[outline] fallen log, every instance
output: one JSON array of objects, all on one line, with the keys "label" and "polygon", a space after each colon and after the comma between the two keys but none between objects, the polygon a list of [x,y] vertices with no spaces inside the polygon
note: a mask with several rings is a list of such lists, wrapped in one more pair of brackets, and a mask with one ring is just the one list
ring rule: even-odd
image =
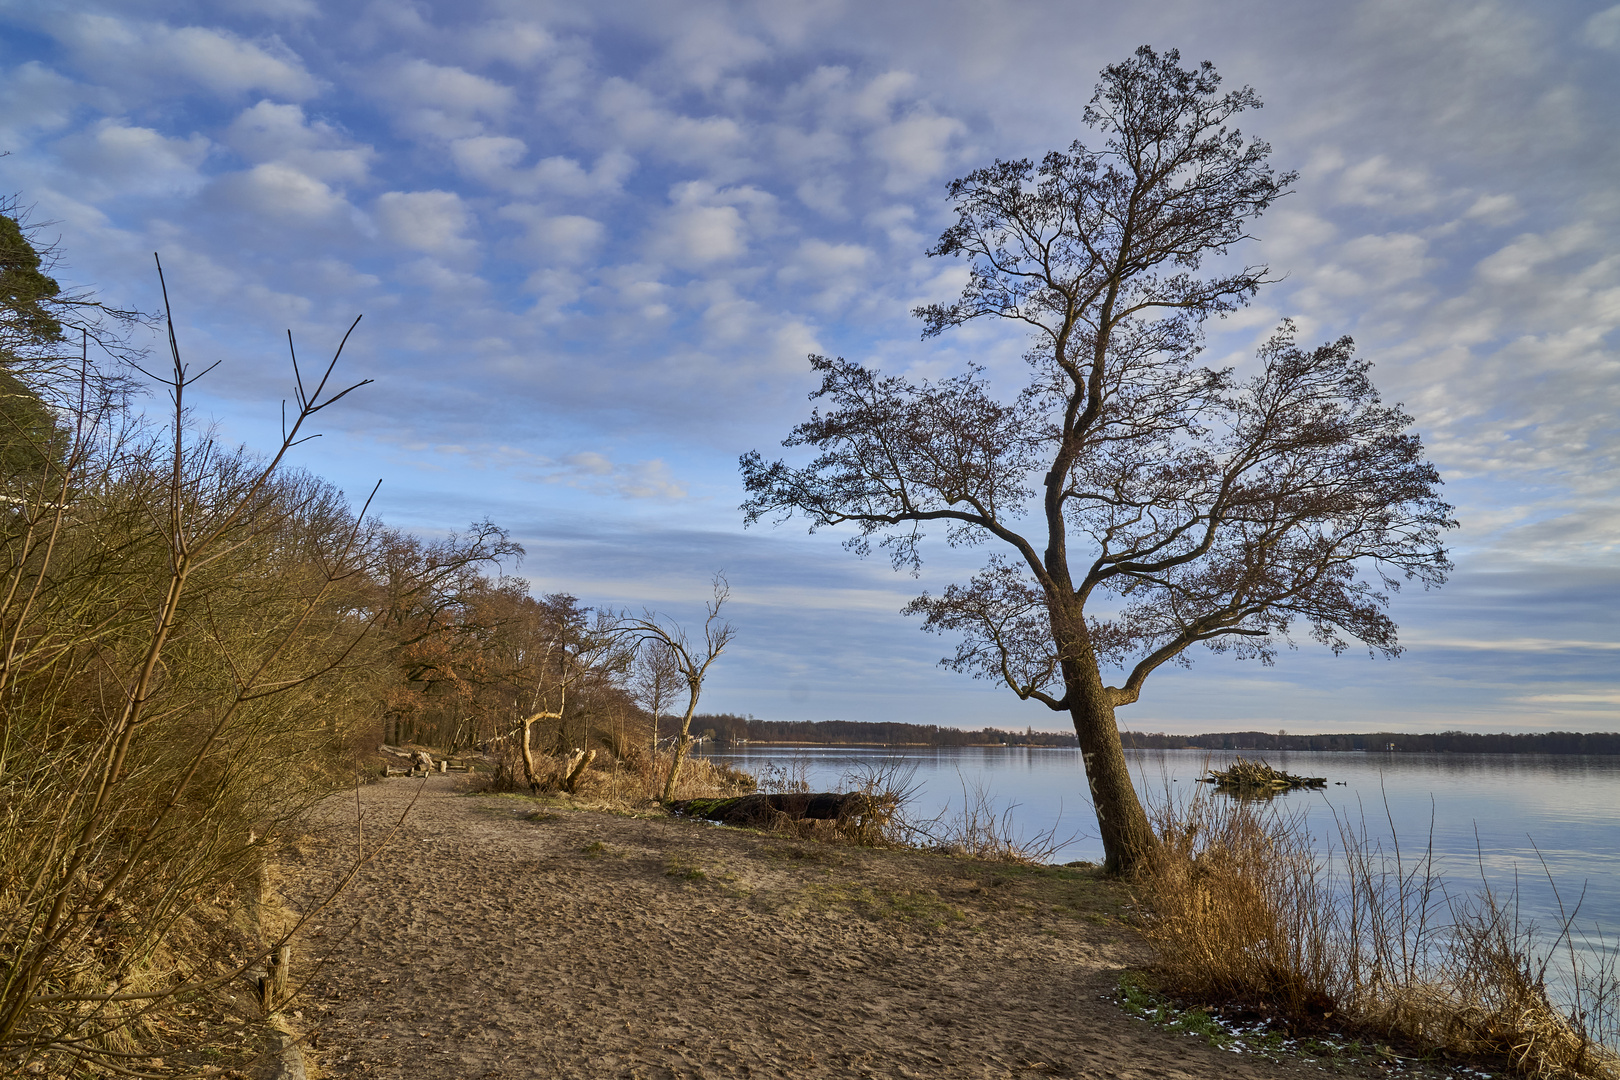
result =
[{"label": "fallen log", "polygon": [[858,793],[812,793],[756,794],[728,798],[679,800],[669,805],[678,814],[734,825],[771,825],[781,815],[793,820],[816,820],[841,821],[869,814],[873,809],[873,802],[866,794]]}]

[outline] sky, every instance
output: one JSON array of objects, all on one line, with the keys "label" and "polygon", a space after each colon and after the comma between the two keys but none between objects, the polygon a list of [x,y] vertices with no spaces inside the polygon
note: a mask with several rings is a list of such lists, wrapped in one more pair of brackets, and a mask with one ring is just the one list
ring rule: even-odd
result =
[{"label": "sky", "polygon": [[1240,126],[1272,144],[1275,165],[1301,174],[1239,254],[1281,277],[1246,310],[1209,327],[1206,360],[1241,367],[1281,318],[1294,318],[1306,342],[1353,335],[1386,399],[1405,403],[1457,509],[1451,582],[1395,598],[1405,653],[1394,661],[1303,644],[1268,668],[1208,653],[1153,677],[1119,722],[1135,730],[1620,730],[1620,5],[1489,0],[1353,0],[1345,3],[1044,0],[796,0],[792,3],[251,0],[122,0],[115,4],[0,1],[0,191],[15,193],[65,255],[57,275],[123,307],[159,308],[152,253],[161,253],[185,358],[220,365],[199,388],[198,414],[230,441],[270,449],[291,384],[284,334],[290,328],[304,358],[331,350],[355,315],[364,315],[340,371],[376,381],[321,416],[323,434],[296,458],[359,500],[381,479],[374,514],[428,536],[492,518],[528,550],[518,572],[540,592],[697,623],[714,573],[725,572],[738,638],[710,675],[701,708],[775,719],[847,719],[1061,730],[1067,717],[936,665],[952,647],[899,614],[907,599],[972,573],[971,554],[928,543],[918,579],[842,550],[837,533],[742,523],[738,455],[755,448],[768,457],[809,410],[809,352],[842,356],[914,378],[942,378],[976,362],[1011,393],[1024,340],[1008,328],[976,325],[924,342],[911,308],[958,294],[965,266],[924,254],[950,220],[946,183],[980,166],[1096,140],[1080,120],[1101,68],[1148,44],[1214,63],[1228,87],[1253,85],[1266,104]]}]

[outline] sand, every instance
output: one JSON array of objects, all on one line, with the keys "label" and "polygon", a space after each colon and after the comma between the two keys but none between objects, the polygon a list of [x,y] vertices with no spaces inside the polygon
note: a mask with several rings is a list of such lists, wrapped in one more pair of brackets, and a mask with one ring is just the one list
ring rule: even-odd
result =
[{"label": "sand", "polygon": [[377,782],[323,806],[322,828],[282,870],[288,903],[305,905],[355,852],[357,803],[370,845],[417,800],[390,842],[298,941],[293,973],[308,980],[296,1020],[315,1046],[310,1055],[326,1075],[470,1080],[474,1078],[989,1077],[1251,1078],[1323,1075],[1313,1062],[1235,1054],[1128,1017],[1112,1001],[1122,969],[1145,961],[1143,947],[1120,917],[1128,896],[1092,873],[1029,871],[917,852],[870,851],[725,828],[664,816],[638,817],[546,806],[527,799],[461,794],[462,777]]}]

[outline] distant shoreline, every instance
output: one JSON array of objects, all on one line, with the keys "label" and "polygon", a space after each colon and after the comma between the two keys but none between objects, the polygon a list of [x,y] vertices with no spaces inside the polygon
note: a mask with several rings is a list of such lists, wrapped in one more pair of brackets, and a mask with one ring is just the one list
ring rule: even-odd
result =
[{"label": "distant shoreline", "polygon": [[[1200,749],[1215,752],[1413,752],[1502,754],[1620,755],[1620,732],[1475,733],[1456,731],[1432,733],[1379,732],[1315,734],[1245,731],[1185,735],[1121,731],[1121,741],[1126,749]],[[825,721],[774,721],[727,714],[694,716],[690,731],[717,748],[748,746],[831,746],[917,748],[960,747],[1019,747],[1076,748],[1078,743],[1073,733],[985,728],[974,730],[893,722]],[[675,730],[665,730],[672,718],[665,717],[659,733],[673,735]]]}]

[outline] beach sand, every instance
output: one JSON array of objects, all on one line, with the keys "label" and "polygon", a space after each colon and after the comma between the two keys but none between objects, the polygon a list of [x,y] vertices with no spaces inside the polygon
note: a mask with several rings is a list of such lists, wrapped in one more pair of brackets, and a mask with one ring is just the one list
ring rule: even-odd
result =
[{"label": "beach sand", "polygon": [[1120,918],[1127,894],[1093,872],[1029,870],[918,852],[873,851],[717,827],[662,815],[640,817],[557,807],[522,798],[464,795],[462,776],[374,783],[323,805],[320,827],[280,869],[282,894],[291,906],[307,905],[355,854],[358,832],[372,845],[403,815],[403,825],[335,903],[313,920],[296,946],[293,976],[308,980],[294,1021],[315,1044],[310,1056],[327,1076],[472,1080],[476,1078],[989,1077],[1248,1078],[1322,1076],[1315,1062],[1233,1054],[1125,1015],[1113,1001],[1121,969],[1145,962],[1145,948]]}]

